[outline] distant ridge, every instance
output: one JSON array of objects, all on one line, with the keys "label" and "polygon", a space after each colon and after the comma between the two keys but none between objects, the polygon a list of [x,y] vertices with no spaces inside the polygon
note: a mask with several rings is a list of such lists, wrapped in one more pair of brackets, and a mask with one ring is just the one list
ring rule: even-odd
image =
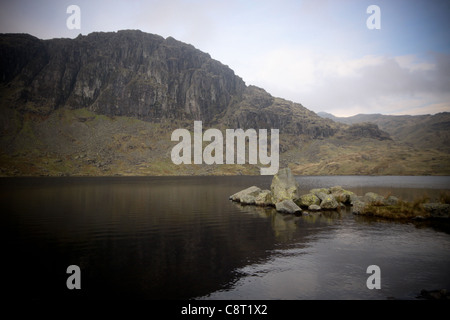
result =
[{"label": "distant ridge", "polygon": [[450,112],[444,112],[433,115],[419,115],[415,116],[407,115],[393,115],[371,114],[360,114],[349,117],[337,117],[329,113],[319,111],[318,115],[324,118],[330,119],[334,121],[350,125],[360,123],[369,122],[377,125],[382,130],[388,133],[394,139],[400,141],[417,148],[428,148],[431,146],[436,149],[446,152],[450,152],[450,144],[447,142],[450,141]]}]

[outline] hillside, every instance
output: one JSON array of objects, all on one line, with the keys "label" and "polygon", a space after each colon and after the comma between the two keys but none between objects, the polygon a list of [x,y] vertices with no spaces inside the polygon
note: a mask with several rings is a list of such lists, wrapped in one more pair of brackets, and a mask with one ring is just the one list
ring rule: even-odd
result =
[{"label": "hillside", "polygon": [[376,124],[345,124],[321,117],[300,104],[272,96],[263,89],[248,85],[228,67],[192,46],[173,39],[131,30],[106,33],[94,33],[74,39],[41,40],[26,34],[0,34],[0,121],[2,130],[0,161],[0,176],[40,175],[132,175],[259,174],[258,165],[174,165],[169,155],[175,143],[170,140],[171,133],[177,128],[185,128],[193,132],[193,120],[203,120],[203,128],[232,129],[265,129],[278,128],[280,132],[280,166],[290,166],[296,174],[450,174],[448,151],[430,148],[420,149],[397,140],[386,128]]},{"label": "hillside", "polygon": [[336,117],[331,114],[319,111],[318,115],[332,120],[338,122],[346,124],[371,123],[375,124],[382,130],[388,133],[393,139],[404,143],[410,146],[421,149],[426,149],[432,146],[433,148],[447,153],[450,152],[450,146],[447,141],[450,141],[450,112],[446,112],[433,115],[420,115],[416,116],[404,115],[396,116],[376,114],[360,114],[350,117]]}]

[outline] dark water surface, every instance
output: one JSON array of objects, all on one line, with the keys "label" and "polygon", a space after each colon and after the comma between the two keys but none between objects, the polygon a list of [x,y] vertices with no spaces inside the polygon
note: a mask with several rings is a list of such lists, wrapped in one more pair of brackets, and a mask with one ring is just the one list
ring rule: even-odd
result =
[{"label": "dark water surface", "polygon": [[[274,210],[249,206],[243,207],[228,200],[228,196],[251,185],[270,188],[271,177],[257,176],[253,177],[160,177],[76,178],[0,178],[0,208],[3,216],[2,233],[6,245],[2,256],[3,286],[9,297],[46,298],[76,297],[102,299],[117,298],[178,299],[385,299],[389,297],[413,299],[424,289],[450,289],[450,236],[448,224],[432,222],[416,223],[402,223],[358,217],[346,211],[315,216],[296,216],[277,214]],[[313,188],[340,185],[359,194],[372,191],[382,194],[392,193],[407,200],[424,195],[435,197],[443,190],[450,190],[450,177],[297,177],[304,193]],[[368,265],[378,265],[381,270],[381,290],[369,290],[366,285]],[[67,290],[68,265],[78,265],[81,270],[81,290]]]}]

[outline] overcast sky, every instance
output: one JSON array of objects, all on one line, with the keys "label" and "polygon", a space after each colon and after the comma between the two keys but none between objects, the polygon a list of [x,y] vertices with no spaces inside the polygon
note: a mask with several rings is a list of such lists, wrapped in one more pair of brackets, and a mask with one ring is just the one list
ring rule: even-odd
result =
[{"label": "overcast sky", "polygon": [[[112,1],[78,0],[22,0],[8,1],[0,0],[0,33],[28,33],[43,39],[62,37],[74,38],[80,33],[85,35],[95,31],[115,31],[123,29],[137,29],[166,37],[171,36],[181,41],[191,44],[232,68],[247,84],[261,87],[273,95],[297,102],[316,112],[325,111],[341,117],[361,113],[404,114],[430,114],[450,110],[450,1],[394,0],[280,0],[276,1],[250,0],[151,0],[147,1],[129,0]],[[81,30],[69,30],[65,23],[70,14],[66,13],[68,5],[79,5],[81,12]],[[365,23],[372,14],[366,11],[371,4],[380,7],[380,29],[369,29]]]}]

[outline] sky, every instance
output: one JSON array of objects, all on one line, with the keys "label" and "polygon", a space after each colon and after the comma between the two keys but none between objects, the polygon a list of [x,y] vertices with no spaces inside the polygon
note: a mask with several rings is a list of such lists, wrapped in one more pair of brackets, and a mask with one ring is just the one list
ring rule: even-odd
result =
[{"label": "sky", "polygon": [[[193,45],[229,67],[249,85],[255,85],[264,89],[272,95],[296,102],[315,112],[325,111],[338,116],[350,116],[361,113],[402,114],[433,114],[450,110],[450,0],[277,0],[151,0],[147,1],[129,0],[69,0],[20,0],[10,1],[0,0],[0,33],[28,33],[42,39],[71,38],[97,31],[116,31],[126,29],[135,29],[176,39]],[[73,13],[66,10],[71,4],[80,7],[80,29],[68,29],[67,24]],[[379,7],[379,15],[367,10],[372,4]],[[379,29],[367,27],[371,24],[379,22]]]}]

